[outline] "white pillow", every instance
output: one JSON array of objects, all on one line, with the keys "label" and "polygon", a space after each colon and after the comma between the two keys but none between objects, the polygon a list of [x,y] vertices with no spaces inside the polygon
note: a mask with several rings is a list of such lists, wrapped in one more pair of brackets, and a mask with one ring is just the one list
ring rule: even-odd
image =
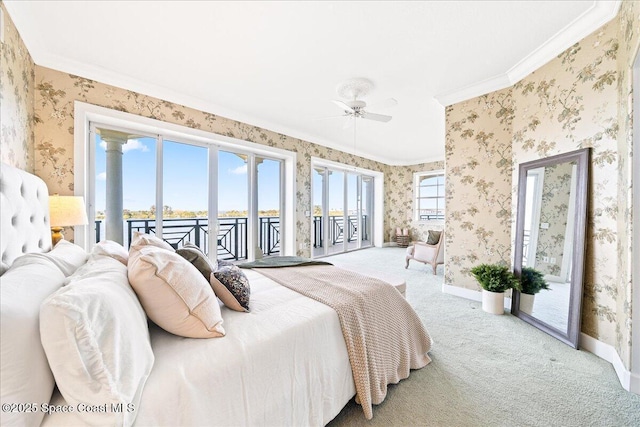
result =
[{"label": "white pillow", "polygon": [[114,241],[109,240],[101,241],[95,245],[92,251],[92,255],[101,256],[108,256],[117,260],[122,263],[126,266],[128,262],[129,252],[123,246],[118,243]]},{"label": "white pillow", "polygon": [[62,288],[43,302],[40,315],[40,327],[42,343],[59,389],[67,403],[77,408],[79,404],[92,405],[109,405],[122,403],[125,409],[121,412],[82,412],[78,414],[87,425],[132,425],[138,411],[126,411],[128,403],[138,407],[143,389],[154,362],[146,317],[127,279],[127,269],[121,262],[109,257],[96,257],[90,259],[66,287]]},{"label": "white pillow", "polygon": [[[30,253],[23,256],[28,256],[27,261],[39,258],[46,259],[53,263],[66,277],[70,276],[81,266],[85,263],[88,257],[87,253],[79,246],[65,240],[61,240],[56,244],[52,250],[46,253]],[[19,257],[16,261],[20,259]]]},{"label": "white pillow", "polygon": [[[12,266],[2,275],[0,290],[0,322],[1,350],[0,399],[2,404],[40,404],[49,402],[54,388],[54,377],[49,367],[45,353],[40,341],[39,315],[41,302],[52,293],[61,287],[65,278],[63,273],[51,260],[36,254],[26,254],[15,260]],[[43,412],[7,412],[3,410],[0,414],[0,425],[40,425],[43,418]]]},{"label": "white pillow", "polygon": [[149,318],[163,329],[176,335],[194,338],[207,338],[224,336],[223,322],[219,303],[209,283],[199,271],[192,264],[177,253],[151,246],[140,248],[138,255],[130,260],[128,268],[129,280]]},{"label": "white pillow", "polygon": [[175,249],[169,244],[163,240],[153,235],[138,232],[134,232],[131,242],[129,252],[129,258],[131,261],[138,256],[138,253],[141,248],[149,246],[155,247],[166,250],[170,252],[175,252]]}]

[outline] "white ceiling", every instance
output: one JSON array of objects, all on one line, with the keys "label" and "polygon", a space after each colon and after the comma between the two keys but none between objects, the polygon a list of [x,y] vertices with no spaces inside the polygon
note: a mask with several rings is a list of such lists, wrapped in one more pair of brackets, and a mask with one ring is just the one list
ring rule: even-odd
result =
[{"label": "white ceiling", "polygon": [[[396,165],[444,159],[444,106],[513,84],[616,15],[619,1],[590,1],[309,2],[97,1],[5,1],[6,7],[37,64],[161,98],[335,148]],[[370,105],[393,96],[398,102],[398,106],[370,112],[394,115],[388,124],[358,119],[356,144],[351,129],[343,129],[343,119],[321,120],[316,119],[342,113],[330,100],[339,99],[335,89],[340,82],[352,77],[368,77],[376,86],[365,99]]]}]

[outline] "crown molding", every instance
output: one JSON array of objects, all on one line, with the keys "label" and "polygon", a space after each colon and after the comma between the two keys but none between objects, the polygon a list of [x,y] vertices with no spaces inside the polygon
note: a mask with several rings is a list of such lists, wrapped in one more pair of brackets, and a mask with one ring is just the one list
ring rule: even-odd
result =
[{"label": "crown molding", "polygon": [[584,38],[614,18],[618,13],[622,0],[609,1],[605,0],[597,0],[592,7],[579,16],[535,50],[504,73],[473,84],[436,95],[435,99],[443,106],[447,106],[511,86],[541,67],[561,53],[566,49]]}]

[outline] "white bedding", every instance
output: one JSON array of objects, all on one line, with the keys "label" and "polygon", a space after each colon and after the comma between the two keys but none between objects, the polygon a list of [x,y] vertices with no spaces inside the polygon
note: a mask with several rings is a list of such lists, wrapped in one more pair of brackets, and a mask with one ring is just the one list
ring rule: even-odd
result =
[{"label": "white bedding", "polygon": [[[154,326],[150,327],[155,363],[144,389],[135,425],[140,426],[216,425],[227,426],[247,426],[324,425],[334,418],[356,393],[351,369],[337,314],[330,307],[294,292],[251,270],[244,270],[251,283],[251,313],[233,311],[222,307],[226,336],[221,338],[201,339],[179,338]],[[45,417],[44,426],[82,424],[75,413],[58,413]],[[56,392],[51,403],[57,405],[64,404],[62,397]]]}]

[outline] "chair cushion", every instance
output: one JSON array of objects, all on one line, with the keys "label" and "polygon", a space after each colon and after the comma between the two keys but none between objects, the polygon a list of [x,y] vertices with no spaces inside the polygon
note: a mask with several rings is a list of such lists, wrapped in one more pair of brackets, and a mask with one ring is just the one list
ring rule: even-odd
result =
[{"label": "chair cushion", "polygon": [[432,245],[436,245],[439,243],[441,235],[442,232],[440,231],[429,230],[428,233],[427,244]]}]

